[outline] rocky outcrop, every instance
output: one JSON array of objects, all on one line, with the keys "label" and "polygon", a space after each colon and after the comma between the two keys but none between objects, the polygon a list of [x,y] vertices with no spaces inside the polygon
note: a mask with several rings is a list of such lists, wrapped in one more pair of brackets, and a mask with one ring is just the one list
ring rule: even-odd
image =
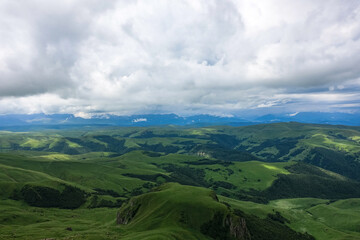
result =
[{"label": "rocky outcrop", "polygon": [[210,192],[210,197],[217,202],[219,202],[219,200],[215,192],[213,191]]},{"label": "rocky outcrop", "polygon": [[250,232],[249,231],[246,225],[246,220],[243,218],[229,214],[226,218],[225,220],[225,224],[228,228],[230,235],[236,239],[241,240],[250,240],[251,238]]},{"label": "rocky outcrop", "polygon": [[231,239],[242,240],[251,240],[251,236],[249,231],[247,227],[245,218],[240,217],[230,213],[225,216],[222,212],[218,212],[214,214],[212,219],[201,226],[201,232],[205,235],[209,236],[214,239],[220,239],[227,240]]},{"label": "rocky outcrop", "polygon": [[129,223],[135,216],[141,206],[141,204],[136,201],[138,200],[134,199],[131,199],[128,204],[127,204],[124,206],[122,206],[117,214],[117,224],[121,224],[125,225]]}]

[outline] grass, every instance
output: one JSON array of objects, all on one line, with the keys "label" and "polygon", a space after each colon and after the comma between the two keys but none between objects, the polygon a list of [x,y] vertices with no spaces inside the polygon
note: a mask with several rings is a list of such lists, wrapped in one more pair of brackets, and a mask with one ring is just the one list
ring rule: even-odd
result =
[{"label": "grass", "polygon": [[[184,186],[174,183],[169,183],[162,186],[159,191],[148,193],[132,199],[130,205],[126,205],[121,208],[119,212],[124,212],[132,204],[141,206],[140,207],[134,219],[130,221],[130,224],[124,226],[125,234],[124,239],[156,239],[161,235],[160,239],[209,239],[199,233],[200,226],[211,219],[216,212],[228,213],[226,206],[214,200],[212,191],[207,189],[188,186]],[[183,221],[178,220],[183,219]]]},{"label": "grass", "polygon": [[35,148],[39,148],[46,147],[48,144],[48,139],[44,138],[43,139],[27,138],[24,142],[20,144],[20,146],[25,147]]},{"label": "grass", "polygon": [[[0,209],[1,213],[0,220],[0,239],[8,240],[9,239],[43,239],[47,238],[66,239],[118,239],[119,232],[122,231],[115,225],[115,220],[117,209],[106,208],[88,209],[81,209],[71,210],[51,208],[42,208],[30,207],[17,201],[9,200],[0,200]],[[65,230],[70,227],[72,231]]]},{"label": "grass", "polygon": [[[109,219],[106,226],[99,223],[104,217],[95,209],[79,209],[73,210],[45,209],[29,207],[19,202],[7,200],[2,201],[4,210],[9,206],[5,219],[16,218],[28,219],[29,223],[22,223],[20,228],[13,228],[17,225],[15,220],[2,228],[0,236],[6,239],[10,236],[15,236],[21,239],[31,236],[38,238],[52,237],[61,238],[71,237],[75,239],[90,239],[90,235],[95,239],[100,236],[107,236],[102,239],[110,239],[116,236],[122,235],[124,239],[157,239],[162,237],[166,239],[176,239],[176,236],[182,236],[186,239],[208,239],[197,231],[201,224],[210,219],[215,211],[224,211],[225,206],[212,200],[208,201],[211,190],[178,185],[174,183],[169,185],[161,191],[147,194],[146,201],[161,206],[157,208],[149,205],[143,214],[144,218],[126,227],[116,227]],[[118,157],[112,158],[104,156],[100,158],[98,153],[76,156],[52,153],[41,156],[34,154],[29,154],[29,156],[9,154],[0,154],[0,161],[7,175],[1,175],[0,183],[9,188],[2,193],[3,198],[7,198],[15,187],[19,188],[26,183],[30,183],[57,188],[59,183],[73,184],[89,192],[94,188],[109,189],[122,193],[142,186],[146,181],[135,178],[126,177],[121,174],[127,173],[151,175],[160,173],[167,175],[166,171],[153,164],[169,164],[188,165],[184,162],[197,161],[201,157],[173,154],[157,157],[149,157],[141,151],[134,151]],[[212,168],[232,169],[248,177],[249,181],[245,184],[237,181],[236,173],[231,181],[241,188],[247,184],[249,189],[250,187],[265,188],[255,181],[259,177],[263,180],[263,184],[276,178],[275,174],[286,171],[282,168],[290,163],[265,163],[254,161],[250,162],[238,162],[228,167],[217,165],[201,166]],[[177,222],[183,208],[187,210],[189,215],[187,219],[194,228],[185,227]],[[159,224],[159,230],[150,230],[155,219],[163,219]],[[65,216],[78,213],[76,219],[69,219]],[[106,209],[105,211],[115,217],[114,209]],[[69,226],[73,228],[71,232],[64,230]],[[218,179],[223,181],[225,176],[220,175]],[[43,219],[41,214],[49,217]],[[33,209],[41,209],[39,213]],[[87,226],[97,226],[91,229]],[[106,199],[113,200],[108,197],[102,197]],[[178,206],[178,210],[171,210]],[[18,216],[14,218],[11,214]]]},{"label": "grass", "polygon": [[[326,147],[332,149],[336,149],[340,151],[353,152],[355,151],[358,152],[360,151],[360,147],[358,143],[355,143],[352,141],[341,139],[335,139],[328,136],[329,135],[323,134],[318,133],[313,135],[310,139],[306,140],[306,144],[307,143],[314,146],[321,147]],[[349,138],[352,140],[357,139],[358,136],[357,136]]]},{"label": "grass", "polygon": [[[54,160],[44,161],[44,158],[39,161],[35,160],[32,158],[22,157],[9,154],[0,154],[0,163],[9,167],[20,169],[25,173],[30,171],[41,175],[45,174],[55,179],[60,179],[63,181],[70,182],[87,189],[97,188],[106,189],[112,189],[120,194],[125,193],[125,189],[130,190],[139,187],[141,187],[144,182],[143,180],[126,177],[120,174],[123,173],[122,169],[95,163],[88,161],[58,161]],[[9,175],[16,174],[13,172],[8,172]],[[24,179],[23,178],[22,183],[29,182]]]},{"label": "grass", "polygon": [[[41,239],[45,238],[68,239],[123,239],[209,239],[199,232],[200,226],[212,218],[215,212],[228,213],[226,206],[215,201],[212,197],[211,191],[207,189],[180,185],[173,183],[164,186],[158,191],[136,197],[133,201],[141,206],[134,218],[128,225],[115,225],[117,209],[106,208],[66,210],[53,208],[42,208],[30,207],[20,202],[11,200],[0,200],[0,207],[1,214],[0,221],[1,230],[0,239]],[[253,214],[265,218],[270,213],[277,211],[290,221],[289,227],[301,232],[307,232],[313,235],[318,239],[358,239],[360,235],[358,227],[359,223],[360,199],[352,199],[342,200],[331,203],[327,200],[307,198],[301,199],[285,199],[273,201],[266,205],[240,201],[220,196],[220,200],[228,203],[234,208],[239,209],[248,214]],[[123,210],[129,205],[124,205],[119,211]],[[186,219],[185,223],[179,219]],[[72,231],[65,230],[70,227]]]},{"label": "grass", "polygon": [[[286,174],[290,173],[284,168],[294,163],[265,163],[257,161],[249,161],[247,162],[234,162],[234,164],[226,167],[220,165],[216,165],[206,166],[206,179],[208,180],[213,179],[213,181],[226,181],[231,183],[239,189],[245,190],[254,189],[259,190],[263,190],[269,187],[277,177],[277,174]],[[233,173],[229,175],[229,168]]]},{"label": "grass", "polygon": [[[293,162],[279,163],[265,163],[258,161],[249,161],[247,162],[235,162],[231,165],[226,167],[218,164],[212,165],[190,165],[194,168],[204,169],[206,174],[205,176],[205,180],[210,181],[226,181],[234,185],[239,189],[247,190],[251,189],[262,190],[270,186],[275,179],[277,179],[277,174],[286,174],[290,173],[283,167],[290,166]],[[165,164],[175,164],[181,166],[188,166],[188,162],[196,162],[203,157],[175,154],[171,154],[159,157],[150,157],[145,155],[140,151],[134,151],[117,158],[119,160],[109,163],[115,166],[120,163],[127,167],[121,171],[125,173],[146,174],[166,173],[165,171],[155,166],[154,163],[158,165]]]},{"label": "grass", "polygon": [[315,217],[321,222],[328,226],[341,231],[358,232],[360,236],[360,199],[347,199],[345,200],[340,200],[332,204],[328,205],[319,205],[311,208],[310,211],[313,215]]},{"label": "grass", "polygon": [[[127,226],[119,226],[115,224],[117,208],[86,208],[96,189],[105,192],[110,190],[122,196],[99,195],[99,199],[111,201],[128,198],[133,195],[148,191],[149,186],[157,184],[156,180],[140,176],[166,175],[170,178],[173,173],[166,171],[164,166],[173,165],[184,170],[195,169],[203,171],[204,176],[203,186],[212,186],[215,190],[213,183],[217,182],[230,183],[230,188],[221,183],[216,191],[223,193],[236,193],[242,190],[264,190],[271,186],[280,174],[290,174],[285,168],[309,156],[314,147],[322,147],[344,154],[357,162],[360,155],[360,128],[292,123],[236,127],[183,128],[171,127],[141,128],[108,128],[93,130],[52,131],[20,133],[0,132],[0,239],[41,239],[45,238],[68,239],[145,239],[186,239],[209,239],[199,232],[200,226],[211,218],[216,211],[227,212],[226,206],[211,199],[211,190],[170,183],[157,192],[151,192],[135,197],[142,205],[136,218]],[[360,199],[347,199],[330,202],[326,199],[304,198],[274,200],[267,204],[261,204],[236,200],[220,196],[220,200],[224,201],[246,213],[266,218],[268,214],[278,211],[286,218],[290,220],[289,226],[296,231],[307,232],[319,239],[360,239]],[[15,189],[20,189],[24,184],[29,184],[59,188],[64,184],[77,186],[91,195],[83,207],[73,210],[29,207],[21,201],[8,200]],[[263,161],[253,161],[225,163],[221,156],[216,159],[204,148],[204,156],[196,156],[200,148],[195,147],[208,144],[222,150],[247,151]],[[150,146],[176,147],[174,151],[161,150],[157,152],[146,153],[141,148],[141,144],[147,144],[147,151],[156,151]],[[344,176],[322,169],[330,176],[344,181]],[[209,164],[196,164],[207,156]],[[178,221],[185,213],[186,217],[186,224]],[[111,138],[95,138],[101,135],[111,136]],[[72,231],[65,230],[71,226]],[[215,165],[210,162],[218,161]]]},{"label": "grass", "polygon": [[[118,209],[104,208],[89,209],[83,208],[72,210],[49,208],[44,208],[30,207],[18,201],[8,200],[0,200],[0,209],[1,213],[0,220],[0,239],[43,239],[47,238],[66,239],[120,239],[163,239],[210,239],[199,232],[199,229],[202,224],[212,218],[215,212],[219,212],[228,213],[226,206],[214,200],[212,192],[207,189],[180,185],[175,183],[170,183],[161,187],[160,191],[148,193],[135,198],[135,199],[141,206],[135,218],[127,225],[116,225],[116,217]],[[186,223],[179,221],[182,218],[186,219]],[[65,230],[70,227],[72,231]]]},{"label": "grass", "polygon": [[72,159],[70,155],[58,153],[52,153],[54,154],[50,154],[41,156],[40,157],[45,159],[48,160],[63,161],[67,161]]},{"label": "grass", "polygon": [[319,240],[340,240],[351,239],[355,240],[360,238],[360,231],[359,227],[360,217],[360,199],[351,199],[341,200],[331,203],[325,199],[304,198],[275,200],[270,202],[269,204],[261,204],[236,200],[220,196],[219,199],[228,203],[234,208],[240,209],[246,213],[255,215],[264,218],[266,218],[268,214],[277,211],[290,221],[289,227],[300,232],[307,232]]},{"label": "grass", "polygon": [[350,138],[350,139],[357,142],[358,143],[360,143],[360,136],[353,136],[351,137]]},{"label": "grass", "polygon": [[38,185],[51,187],[58,188],[60,184],[64,184],[73,185],[72,183],[63,180],[52,176],[45,173],[20,168],[8,166],[0,164],[0,168],[2,172],[0,175],[0,198],[5,199],[9,198],[15,190],[19,190],[26,183],[35,183]]},{"label": "grass", "polygon": [[216,129],[212,128],[200,128],[196,129],[191,129],[187,131],[186,132],[191,135],[199,136],[204,135],[208,133],[215,133],[217,132]]}]

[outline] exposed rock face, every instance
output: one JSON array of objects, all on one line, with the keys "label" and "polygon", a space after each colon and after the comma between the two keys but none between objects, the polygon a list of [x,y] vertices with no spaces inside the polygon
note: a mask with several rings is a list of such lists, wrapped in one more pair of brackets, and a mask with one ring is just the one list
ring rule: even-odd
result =
[{"label": "exposed rock face", "polygon": [[246,225],[246,220],[243,218],[236,216],[232,215],[228,215],[225,220],[225,225],[228,226],[231,237],[232,235],[235,239],[242,240],[250,240],[251,238],[250,232],[249,231]]},{"label": "exposed rock face", "polygon": [[214,214],[213,218],[209,221],[203,224],[200,229],[203,234],[209,236],[214,239],[218,239],[227,240],[231,239],[242,240],[251,240],[251,236],[249,231],[246,225],[245,219],[230,213],[224,216],[224,213],[218,212]]},{"label": "exposed rock face", "polygon": [[212,196],[212,199],[218,202],[219,202],[219,200],[215,192],[213,191],[211,191],[210,196],[211,198]]},{"label": "exposed rock face", "polygon": [[131,199],[129,202],[129,203],[122,207],[121,208],[117,214],[117,224],[128,224],[135,216],[139,209],[141,205],[135,200],[137,199]]}]

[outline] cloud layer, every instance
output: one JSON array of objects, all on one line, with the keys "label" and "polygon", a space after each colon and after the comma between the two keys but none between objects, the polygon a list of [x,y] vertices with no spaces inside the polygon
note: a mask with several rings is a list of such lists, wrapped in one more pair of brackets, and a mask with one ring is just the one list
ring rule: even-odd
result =
[{"label": "cloud layer", "polygon": [[3,0],[0,5],[0,113],[61,113],[88,114],[109,113],[118,114],[174,112],[180,114],[205,113],[218,114],[236,114],[247,109],[256,109],[263,111],[358,111],[360,106],[360,4],[358,0],[341,1],[309,0],[299,1],[271,0],[249,1],[212,0],[184,1],[115,1],[63,1],[53,2],[42,0],[20,1]]}]

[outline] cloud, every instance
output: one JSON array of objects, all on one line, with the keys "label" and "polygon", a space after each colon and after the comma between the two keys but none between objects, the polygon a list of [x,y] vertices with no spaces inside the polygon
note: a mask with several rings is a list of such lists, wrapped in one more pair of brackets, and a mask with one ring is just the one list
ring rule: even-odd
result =
[{"label": "cloud", "polygon": [[136,118],[138,119],[134,119],[131,121],[135,123],[142,122],[147,122],[147,118]]},{"label": "cloud", "polygon": [[295,113],[288,114],[288,116],[292,117],[297,115],[298,113],[299,115],[299,112],[295,112]]},{"label": "cloud", "polygon": [[91,113],[81,112],[77,112],[73,114],[75,115],[73,116],[85,119],[91,119],[93,115]]},{"label": "cloud", "polygon": [[124,114],[159,112],[174,112],[180,114],[202,113],[223,114],[234,114],[245,109],[268,108],[294,112],[307,110],[352,111],[358,109],[360,82],[360,5],[357,0],[341,1],[306,0],[297,3],[283,0],[237,1],[226,0],[174,1],[119,1],[108,3],[104,1],[66,1],[54,2],[35,0],[20,3],[8,0],[0,3],[0,108],[0,113],[72,113],[87,116],[101,113]]}]

